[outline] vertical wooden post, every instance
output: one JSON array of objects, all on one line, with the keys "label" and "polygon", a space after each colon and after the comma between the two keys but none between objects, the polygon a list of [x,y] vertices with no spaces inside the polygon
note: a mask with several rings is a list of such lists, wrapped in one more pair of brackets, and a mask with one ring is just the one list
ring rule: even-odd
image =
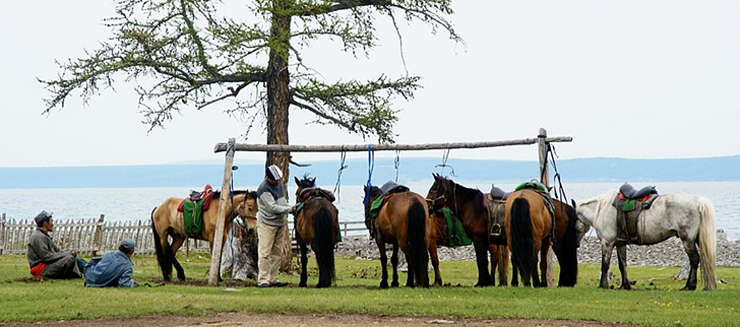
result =
[{"label": "vertical wooden post", "polygon": [[0,218],[0,256],[3,255],[5,244],[5,231],[6,215],[4,212]]},{"label": "vertical wooden post", "polygon": [[220,272],[220,262],[222,250],[224,227],[227,213],[226,211],[227,201],[230,201],[229,197],[233,163],[235,151],[235,138],[229,138],[226,154],[224,172],[224,177],[219,202],[211,259],[211,263],[209,271],[208,284],[212,286],[217,286]]},{"label": "vertical wooden post", "polygon": [[93,257],[97,256],[97,253],[101,248],[102,235],[103,231],[102,231],[104,223],[104,219],[105,215],[100,213],[100,217],[95,226],[94,236],[92,250],[92,255]]},{"label": "vertical wooden post", "polygon": [[[540,182],[547,188],[548,192],[550,188],[549,181],[549,167],[547,159],[548,143],[544,142],[547,137],[547,132],[544,128],[540,128],[537,141],[539,157],[539,166]],[[546,274],[548,287],[552,287],[555,285],[554,266],[554,254],[551,248],[547,256],[547,270]]]}]

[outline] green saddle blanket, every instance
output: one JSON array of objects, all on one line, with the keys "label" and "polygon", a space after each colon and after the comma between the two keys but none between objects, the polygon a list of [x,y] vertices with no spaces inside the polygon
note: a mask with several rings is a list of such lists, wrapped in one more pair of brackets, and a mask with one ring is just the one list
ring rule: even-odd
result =
[{"label": "green saddle blanket", "polygon": [[543,184],[536,180],[530,180],[532,181],[525,182],[519,185],[515,188],[515,192],[526,188],[533,189],[539,192],[544,193],[548,193],[547,189],[546,188]]},{"label": "green saddle blanket", "polygon": [[378,215],[380,210],[384,203],[386,196],[381,196],[374,200],[370,206],[369,213],[372,218],[377,218]]},{"label": "green saddle blanket", "polygon": [[202,209],[203,205],[206,199],[202,199],[196,202],[188,200],[184,200],[183,205],[183,220],[185,232],[189,235],[199,235],[201,232],[203,227],[202,214],[203,216]]},{"label": "green saddle blanket", "polygon": [[445,207],[446,208],[441,209],[444,215],[446,226],[447,235],[445,239],[447,244],[442,245],[453,247],[460,246],[464,246],[472,244],[472,240],[468,238],[465,232],[461,222],[458,218],[453,215],[450,209]]}]

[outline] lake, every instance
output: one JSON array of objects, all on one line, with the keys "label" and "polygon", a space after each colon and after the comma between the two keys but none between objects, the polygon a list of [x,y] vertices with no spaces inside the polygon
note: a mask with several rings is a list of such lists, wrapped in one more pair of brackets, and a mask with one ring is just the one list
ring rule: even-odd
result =
[{"label": "lake", "polygon": [[[56,219],[63,219],[95,218],[104,213],[107,221],[148,220],[152,209],[168,197],[173,196],[185,197],[191,188],[75,188],[73,189],[0,189],[0,214],[5,213],[7,218],[24,219],[31,219],[41,210],[53,211]],[[703,196],[711,200],[716,208],[716,228],[724,229],[730,239],[735,240],[740,239],[740,182],[665,182],[633,184],[637,188],[647,185],[656,185],[660,194],[681,192]],[[362,185],[342,185],[337,195],[336,204],[340,210],[340,221],[363,221],[362,206]],[[583,200],[602,194],[611,189],[617,189],[622,183],[564,183],[564,188],[569,199]],[[490,182],[463,182],[459,184],[487,192],[490,188]],[[431,184],[431,180],[427,183],[411,183],[407,185],[424,196]],[[496,184],[504,190],[512,190],[516,184]],[[256,189],[256,186],[236,186],[237,189]],[[294,194],[296,188],[292,184],[289,188],[290,194]],[[322,185],[327,189],[333,189],[334,185]]]}]

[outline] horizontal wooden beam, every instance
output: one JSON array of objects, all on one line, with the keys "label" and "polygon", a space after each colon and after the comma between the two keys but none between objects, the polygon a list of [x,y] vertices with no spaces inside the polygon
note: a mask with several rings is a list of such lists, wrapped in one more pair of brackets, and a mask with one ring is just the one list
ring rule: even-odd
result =
[{"label": "horizontal wooden beam", "polygon": [[[355,152],[368,151],[368,147],[375,151],[414,150],[458,149],[484,148],[533,144],[537,143],[538,138],[530,138],[526,139],[494,141],[474,142],[440,143],[418,144],[380,144],[332,145],[301,145],[247,144],[239,143],[235,144],[235,151],[262,152],[344,152]],[[573,137],[567,136],[562,136],[558,137],[545,137],[545,142],[549,143],[560,142],[571,142]],[[227,143],[217,143],[214,149],[215,153],[226,151],[227,147]]]}]

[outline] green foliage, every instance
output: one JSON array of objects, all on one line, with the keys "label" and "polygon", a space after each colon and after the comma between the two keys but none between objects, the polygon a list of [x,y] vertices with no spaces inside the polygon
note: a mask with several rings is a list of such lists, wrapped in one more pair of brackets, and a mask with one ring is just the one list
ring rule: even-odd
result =
[{"label": "green foliage", "polygon": [[[174,113],[194,104],[199,108],[228,99],[235,105],[226,112],[253,119],[257,115],[266,112],[269,120],[273,112],[270,108],[288,103],[317,115],[316,122],[332,124],[348,131],[367,137],[374,135],[382,142],[394,142],[393,125],[397,120],[396,111],[391,108],[392,100],[399,96],[408,100],[419,87],[417,75],[394,80],[381,76],[374,81],[362,82],[351,79],[347,82],[325,81],[300,55],[302,50],[318,39],[340,40],[343,50],[355,54],[360,51],[367,55],[375,44],[375,18],[380,15],[389,15],[395,24],[395,14],[400,13],[409,21],[420,21],[432,27],[433,32],[440,28],[447,30],[454,41],[461,41],[446,17],[452,14],[451,0],[251,0],[236,13],[232,2],[224,1],[194,0],[118,0],[115,16],[104,20],[115,34],[84,58],[58,63],[63,73],[57,79],[39,79],[51,93],[45,113],[56,107],[63,107],[66,99],[75,91],[79,91],[85,104],[103,88],[114,88],[117,76],[135,82],[146,124],[152,129],[172,120]],[[289,76],[280,76],[286,70]]]},{"label": "green foliage", "polygon": [[[297,288],[298,275],[280,275],[281,280],[291,283],[290,288],[264,289],[239,284],[237,292],[222,292],[223,286],[216,287],[170,284],[160,287],[140,287],[133,289],[97,289],[83,288],[81,280],[33,282],[18,279],[28,277],[27,261],[22,256],[2,256],[0,267],[0,322],[83,319],[117,316],[129,317],[152,314],[198,315],[216,311],[238,311],[268,313],[352,313],[378,315],[415,315],[489,318],[504,317],[555,319],[574,319],[660,326],[740,326],[740,304],[736,300],[740,296],[738,268],[719,268],[718,277],[726,282],[715,291],[679,292],[683,282],[672,281],[672,276],[679,267],[630,267],[631,278],[637,282],[633,291],[598,289],[599,265],[581,265],[578,287],[541,289],[502,287],[474,288],[477,277],[475,261],[444,261],[440,263],[444,281],[452,285],[440,288],[424,289],[401,288],[386,290],[378,290],[380,269],[378,260],[358,260],[348,257],[337,259],[337,287],[322,290]],[[140,283],[156,284],[159,273],[155,257],[148,255],[136,255],[134,277]],[[203,282],[209,259],[207,253],[191,253],[188,261],[182,253],[180,259],[188,276]],[[316,282],[315,276],[309,276],[309,285]],[[310,259],[309,268],[315,268],[315,261]],[[402,284],[406,276],[401,272]]]}]

